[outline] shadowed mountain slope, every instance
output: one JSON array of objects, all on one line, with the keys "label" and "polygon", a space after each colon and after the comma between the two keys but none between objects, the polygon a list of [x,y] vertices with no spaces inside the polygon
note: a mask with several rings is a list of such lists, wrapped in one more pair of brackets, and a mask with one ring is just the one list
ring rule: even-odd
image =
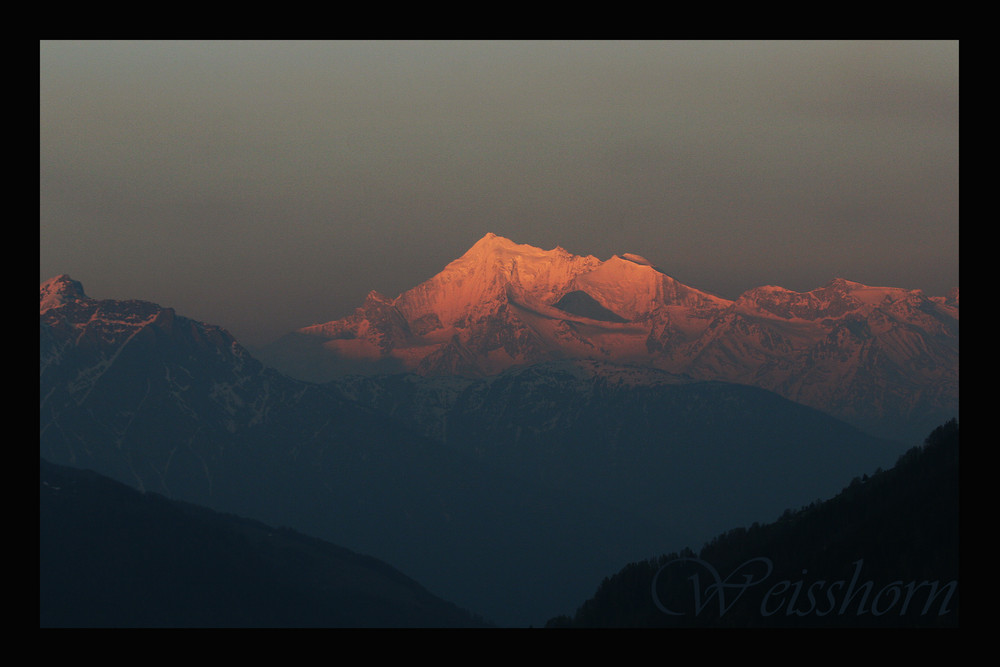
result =
[{"label": "shadowed mountain slope", "polygon": [[144,494],[94,472],[59,466],[40,460],[40,626],[49,627],[483,627],[484,621],[434,596],[412,580],[382,562],[289,530],[167,499],[159,494]]}]

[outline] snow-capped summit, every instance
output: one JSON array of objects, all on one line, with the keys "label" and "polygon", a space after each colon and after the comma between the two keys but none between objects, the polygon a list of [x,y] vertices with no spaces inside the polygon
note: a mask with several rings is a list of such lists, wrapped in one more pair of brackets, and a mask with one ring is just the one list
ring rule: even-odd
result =
[{"label": "snow-capped summit", "polygon": [[887,411],[955,412],[958,392],[958,293],[930,298],[918,290],[869,286],[841,278],[804,293],[773,285],[752,288],[732,301],[681,283],[638,254],[624,253],[605,260],[570,253],[561,247],[545,250],[489,233],[433,277],[392,299],[374,294],[350,317],[305,328],[261,351],[262,359],[303,379],[322,381],[335,378],[348,361],[352,372],[410,371],[425,375],[489,376],[517,366],[564,360],[643,365],[698,379],[738,382],[766,388],[788,398],[856,420]]},{"label": "snow-capped summit", "polygon": [[[644,358],[647,329],[627,323],[646,319],[663,306],[683,304],[723,307],[729,303],[679,284],[637,255],[614,256],[604,262],[593,256],[577,256],[560,247],[546,250],[488,233],[438,274],[394,298],[382,301],[375,316],[370,295],[363,307],[347,318],[302,329],[297,334],[319,337],[321,353],[349,359],[393,359],[402,367],[428,374],[459,372],[476,375],[496,373],[512,366],[568,357],[626,361]],[[263,355],[276,352],[274,346]]]},{"label": "snow-capped summit", "polygon": [[439,322],[442,329],[449,331],[453,328],[464,329],[472,323],[492,315],[515,294],[528,301],[541,304],[551,304],[560,296],[563,288],[572,278],[599,265],[600,261],[594,257],[577,257],[559,247],[548,251],[530,245],[518,244],[489,232],[460,257],[447,265],[439,274],[399,296],[394,303],[407,320],[431,319]]}]

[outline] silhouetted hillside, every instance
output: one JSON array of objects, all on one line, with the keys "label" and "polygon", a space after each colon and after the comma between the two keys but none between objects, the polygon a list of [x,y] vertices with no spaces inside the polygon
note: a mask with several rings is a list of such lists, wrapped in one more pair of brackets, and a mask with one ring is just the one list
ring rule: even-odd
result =
[{"label": "silhouetted hillside", "polygon": [[95,473],[40,462],[40,627],[482,627],[480,619],[437,597],[385,563],[298,533],[171,500],[154,493],[143,494]]},{"label": "silhouetted hillside", "polygon": [[904,454],[892,469],[855,479],[835,498],[794,511],[789,510],[771,524],[734,529],[710,541],[697,555],[689,550],[631,564],[601,584],[593,598],[584,603],[573,617],[552,618],[547,627],[959,627],[959,425],[954,419],[932,432],[923,445]]}]

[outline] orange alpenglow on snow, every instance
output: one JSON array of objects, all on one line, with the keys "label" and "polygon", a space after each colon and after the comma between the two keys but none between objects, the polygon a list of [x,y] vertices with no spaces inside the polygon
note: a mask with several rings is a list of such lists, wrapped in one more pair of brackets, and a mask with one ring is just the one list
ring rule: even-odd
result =
[{"label": "orange alpenglow on snow", "polygon": [[705,312],[727,308],[731,302],[680,284],[637,254],[616,255],[605,261],[593,256],[575,256],[559,246],[547,251],[489,233],[436,275],[393,299],[372,298],[348,318],[301,329],[298,334],[323,338],[322,347],[329,353],[346,360],[393,360],[399,369],[428,374],[443,372],[476,375],[492,374],[514,365],[564,358],[649,362],[646,340],[657,316],[672,313],[686,330],[706,326]]},{"label": "orange alpenglow on snow", "polygon": [[[946,297],[930,297],[917,290],[868,286],[839,278],[803,294],[775,286],[754,287],[733,302],[678,282],[638,254],[624,253],[603,261],[593,256],[576,256],[559,247],[547,251],[489,233],[435,276],[392,299],[373,292],[351,316],[291,333],[263,352],[266,361],[294,376],[313,381],[326,381],[347,373],[413,372],[424,375],[489,376],[516,366],[559,360],[594,361],[645,366],[699,380],[718,380],[756,385],[809,405],[840,405],[843,412],[863,412],[881,401],[876,396],[858,400],[861,384],[879,386],[878,377],[909,376],[915,384],[928,383],[946,400],[958,392],[958,288]],[[912,350],[923,350],[923,360],[911,362]]]}]

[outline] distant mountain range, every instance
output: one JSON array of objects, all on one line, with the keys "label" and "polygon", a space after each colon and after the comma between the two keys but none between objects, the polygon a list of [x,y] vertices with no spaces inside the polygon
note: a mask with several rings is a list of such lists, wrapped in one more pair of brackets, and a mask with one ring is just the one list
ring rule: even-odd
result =
[{"label": "distant mountain range", "polygon": [[[536,625],[571,609],[624,562],[703,542],[724,529],[772,518],[782,511],[833,494],[849,479],[893,462],[909,436],[880,439],[765,384],[781,376],[785,387],[842,392],[841,412],[865,396],[882,407],[867,414],[884,426],[904,422],[916,429],[957,400],[957,301],[887,288],[869,288],[841,281],[801,296],[771,287],[730,302],[680,285],[634,254],[606,261],[520,246],[490,234],[433,279],[391,301],[374,293],[353,316],[289,335],[263,355],[284,372],[260,362],[224,330],[148,302],[89,298],[79,283],[62,275],[40,285],[40,454],[47,462],[92,470],[135,488],[307,534],[387,562],[444,599],[500,625]],[[319,371],[312,382],[288,375],[298,363]]]},{"label": "distant mountain range", "polygon": [[958,412],[959,289],[939,297],[895,287],[871,287],[839,278],[804,294],[774,286],[754,287],[733,302],[680,283],[637,254],[625,254],[602,261],[592,256],[576,256],[559,247],[546,251],[489,233],[434,277],[391,299],[372,291],[363,305],[348,317],[294,331],[256,353],[264,362],[294,377],[320,382],[355,373],[411,372],[424,376],[487,377],[513,367],[560,360],[588,360],[641,365],[700,380],[716,380],[760,387],[882,435],[917,439]]}]

